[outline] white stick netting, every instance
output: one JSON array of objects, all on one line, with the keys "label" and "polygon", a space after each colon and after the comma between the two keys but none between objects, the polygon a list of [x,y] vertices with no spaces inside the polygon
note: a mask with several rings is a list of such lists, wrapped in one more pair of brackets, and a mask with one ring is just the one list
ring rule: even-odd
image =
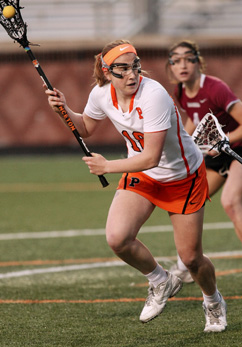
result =
[{"label": "white stick netting", "polygon": [[194,132],[192,136],[194,141],[204,153],[212,149],[218,151],[216,152],[221,152],[222,147],[230,142],[228,138],[223,131],[217,119],[213,114],[209,113],[204,116],[204,117],[198,125]]}]

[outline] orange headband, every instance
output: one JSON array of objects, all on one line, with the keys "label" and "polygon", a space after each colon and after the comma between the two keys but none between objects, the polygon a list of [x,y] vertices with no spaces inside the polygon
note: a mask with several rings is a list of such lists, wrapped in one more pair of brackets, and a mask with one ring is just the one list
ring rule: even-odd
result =
[{"label": "orange headband", "polygon": [[137,55],[137,53],[134,47],[130,44],[121,44],[123,45],[119,45],[110,50],[102,59],[106,65],[107,64],[109,66],[112,64],[115,59],[122,55],[126,53],[135,53],[133,54]]}]

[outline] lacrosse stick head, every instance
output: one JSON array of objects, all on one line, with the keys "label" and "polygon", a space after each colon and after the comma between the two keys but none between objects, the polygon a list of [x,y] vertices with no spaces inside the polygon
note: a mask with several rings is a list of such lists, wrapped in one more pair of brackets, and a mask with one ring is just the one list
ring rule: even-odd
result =
[{"label": "lacrosse stick head", "polygon": [[204,154],[211,150],[215,150],[219,153],[229,144],[229,140],[223,131],[221,126],[219,123],[217,118],[211,113],[207,113],[202,119],[196,128],[192,136],[194,142],[195,142]]},{"label": "lacrosse stick head", "polygon": [[[19,4],[19,0],[0,0],[0,23],[4,28],[8,34],[13,40],[18,42],[21,46],[26,47],[30,44],[27,38],[27,24],[23,21],[20,10],[22,9]],[[3,9],[7,6],[13,6],[16,12],[14,16],[11,18],[6,18],[3,14]]]}]

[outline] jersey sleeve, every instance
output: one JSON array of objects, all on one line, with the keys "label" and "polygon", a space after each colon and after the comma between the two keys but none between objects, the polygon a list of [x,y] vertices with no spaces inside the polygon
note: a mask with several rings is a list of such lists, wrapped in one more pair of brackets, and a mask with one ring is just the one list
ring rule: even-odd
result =
[{"label": "jersey sleeve", "polygon": [[224,82],[220,80],[216,80],[216,81],[210,91],[210,95],[216,105],[221,108],[222,107],[227,113],[229,110],[230,106],[239,101],[239,100],[232,91],[228,85]]},{"label": "jersey sleeve", "polygon": [[166,90],[159,85],[152,90],[146,99],[147,99],[144,105],[144,132],[154,132],[166,130],[171,127],[171,111],[173,107],[174,109],[174,104],[172,99],[166,91]]},{"label": "jersey sleeve", "polygon": [[103,97],[102,93],[102,89],[98,86],[95,86],[92,90],[90,94],[86,105],[84,109],[84,113],[91,118],[98,120],[101,120],[106,118],[106,114],[104,113],[102,109],[101,102]]}]

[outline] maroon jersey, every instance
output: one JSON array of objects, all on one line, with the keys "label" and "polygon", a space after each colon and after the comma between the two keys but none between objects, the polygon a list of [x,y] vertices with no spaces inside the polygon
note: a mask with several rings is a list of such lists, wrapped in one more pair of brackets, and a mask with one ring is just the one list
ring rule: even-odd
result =
[{"label": "maroon jersey", "polygon": [[[200,82],[200,88],[196,96],[192,98],[187,97],[184,90],[184,86],[182,89],[180,98],[177,98],[180,104],[181,108],[187,112],[187,114],[191,119],[196,126],[206,113],[211,112],[218,118],[220,124],[224,126],[222,128],[225,133],[230,132],[237,128],[239,124],[228,112],[229,108],[235,103],[239,101],[239,100],[234,94],[228,86],[228,85],[221,80],[215,77],[202,74]],[[231,147],[242,146],[242,141],[234,143]],[[175,95],[178,96],[178,88],[176,87],[175,91]]]}]

